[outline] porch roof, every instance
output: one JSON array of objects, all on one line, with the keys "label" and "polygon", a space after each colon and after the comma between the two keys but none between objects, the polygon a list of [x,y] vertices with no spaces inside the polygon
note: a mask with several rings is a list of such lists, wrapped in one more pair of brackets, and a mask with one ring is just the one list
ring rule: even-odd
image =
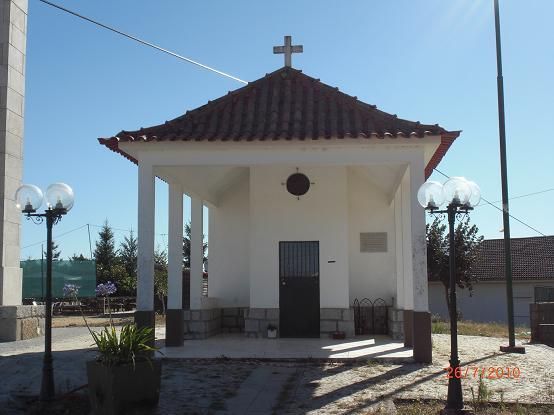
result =
[{"label": "porch roof", "polygon": [[452,143],[459,135],[461,131],[448,131],[436,124],[432,125],[402,119],[377,109],[375,105],[367,104],[293,68],[284,67],[245,86],[172,120],[162,124],[134,131],[122,131],[110,138],[98,138],[101,144],[135,162],[134,157],[118,147],[120,142],[183,141],[223,141],[232,142],[320,140],[352,138],[364,140],[368,139],[401,138],[410,139],[428,136],[441,136],[441,142],[426,167],[426,176],[430,175],[447,151]]}]

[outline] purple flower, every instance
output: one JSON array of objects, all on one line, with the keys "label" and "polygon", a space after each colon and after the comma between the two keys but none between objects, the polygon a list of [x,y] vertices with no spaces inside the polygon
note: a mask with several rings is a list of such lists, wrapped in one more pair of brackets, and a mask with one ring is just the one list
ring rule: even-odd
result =
[{"label": "purple flower", "polygon": [[75,284],[65,283],[63,289],[64,297],[70,296],[72,297],[76,297],[78,294],[80,286],[78,286]]},{"label": "purple flower", "polygon": [[117,290],[115,284],[109,281],[106,283],[102,283],[97,286],[95,291],[97,296],[101,296],[105,297],[109,295],[114,294]]}]

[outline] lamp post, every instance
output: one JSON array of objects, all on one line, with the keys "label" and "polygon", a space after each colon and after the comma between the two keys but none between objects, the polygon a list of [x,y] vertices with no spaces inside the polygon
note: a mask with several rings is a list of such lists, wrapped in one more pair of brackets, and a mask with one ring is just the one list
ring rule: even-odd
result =
[{"label": "lamp post", "polygon": [[[456,269],[455,244],[455,219],[458,214],[466,214],[478,204],[481,198],[479,187],[473,182],[469,181],[462,177],[452,177],[443,185],[437,182],[429,181],[423,184],[420,188],[417,195],[419,203],[432,214],[447,214],[449,227],[449,304],[451,347],[447,402],[442,414],[458,414],[466,412],[464,408],[461,380],[461,372],[458,354],[457,329]],[[440,210],[440,207],[446,202],[446,209]]]},{"label": "lamp post", "polygon": [[55,393],[53,372],[52,343],[52,231],[53,225],[59,222],[63,216],[72,208],[74,201],[74,194],[72,189],[67,185],[63,183],[54,183],[49,186],[46,191],[46,195],[47,207],[43,213],[36,213],[37,209],[42,205],[44,197],[42,191],[37,186],[24,184],[17,189],[16,194],[16,205],[27,218],[38,224],[43,223],[46,219],[47,233],[46,278],[45,319],[45,349],[43,361],[41,389],[39,398],[43,401],[53,400]]}]

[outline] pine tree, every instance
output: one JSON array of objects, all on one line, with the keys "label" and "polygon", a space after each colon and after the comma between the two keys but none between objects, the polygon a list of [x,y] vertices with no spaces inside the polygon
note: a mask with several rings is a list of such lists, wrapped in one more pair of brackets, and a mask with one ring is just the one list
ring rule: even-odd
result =
[{"label": "pine tree", "polygon": [[[61,252],[58,245],[53,241],[51,242],[52,252],[52,260],[55,261],[60,259]],[[47,258],[47,252],[45,249],[44,254],[44,258]]]},{"label": "pine tree", "polygon": [[[183,263],[185,268],[190,268],[190,256],[191,242],[190,244],[191,236],[191,222],[185,224],[185,236],[183,239]],[[203,235],[203,263],[206,263],[207,259],[206,252],[208,248],[208,245],[205,241],[205,235]]]},{"label": "pine tree", "polygon": [[69,258],[70,261],[75,261],[79,262],[86,261],[87,259],[82,253],[79,255],[78,256],[75,252],[72,257]]},{"label": "pine tree", "polygon": [[117,253],[115,249],[115,244],[113,232],[106,219],[102,228],[99,232],[99,238],[96,244],[94,255],[96,262],[96,271],[97,283],[104,283],[113,279],[113,268],[115,267],[117,260]]},{"label": "pine tree", "polygon": [[138,243],[133,231],[131,230],[129,236],[125,236],[123,242],[121,242],[119,250],[121,264],[123,265],[128,276],[135,279],[137,278],[137,259]]},{"label": "pine tree", "polygon": [[167,296],[168,286],[168,278],[167,257],[167,253],[163,250],[156,249],[154,253],[154,287],[155,293],[161,301],[163,314],[165,314],[165,297]]}]

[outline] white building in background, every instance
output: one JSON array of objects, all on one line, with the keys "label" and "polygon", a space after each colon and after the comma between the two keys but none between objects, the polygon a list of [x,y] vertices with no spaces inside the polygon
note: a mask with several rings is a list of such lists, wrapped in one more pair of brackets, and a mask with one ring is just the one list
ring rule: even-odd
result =
[{"label": "white building in background", "polygon": [[[513,276],[514,320],[516,325],[530,325],[530,303],[545,301],[554,301],[554,236],[541,237],[511,238]],[[507,323],[507,309],[504,258],[504,239],[492,239],[483,241],[478,259],[473,271],[476,280],[472,294],[466,289],[460,289],[457,293],[459,310],[463,319],[480,322],[496,322]],[[448,320],[448,314],[443,283],[437,281],[429,281],[429,305],[431,313]]]},{"label": "white building in background", "polygon": [[[265,336],[268,324],[277,326],[281,337],[317,337],[339,331],[354,336],[353,299],[383,297],[391,307],[389,315],[391,334],[404,339],[418,361],[431,361],[431,328],[428,304],[425,235],[425,211],[417,204],[416,192],[459,134],[437,126],[404,120],[364,103],[290,67],[284,67],[231,93],[163,124],[134,131],[123,131],[112,137],[100,139],[100,143],[138,165],[139,278],[136,322],[153,325],[153,282],[154,220],[156,213],[154,203],[154,177],[159,177],[169,185],[169,284],[167,330],[167,345],[182,345],[184,335],[201,338],[231,328],[256,336]],[[184,193],[191,197],[192,238],[190,298],[191,310],[181,310],[181,276]],[[202,267],[202,206],[209,207],[209,279],[208,298],[201,295]]]}]

